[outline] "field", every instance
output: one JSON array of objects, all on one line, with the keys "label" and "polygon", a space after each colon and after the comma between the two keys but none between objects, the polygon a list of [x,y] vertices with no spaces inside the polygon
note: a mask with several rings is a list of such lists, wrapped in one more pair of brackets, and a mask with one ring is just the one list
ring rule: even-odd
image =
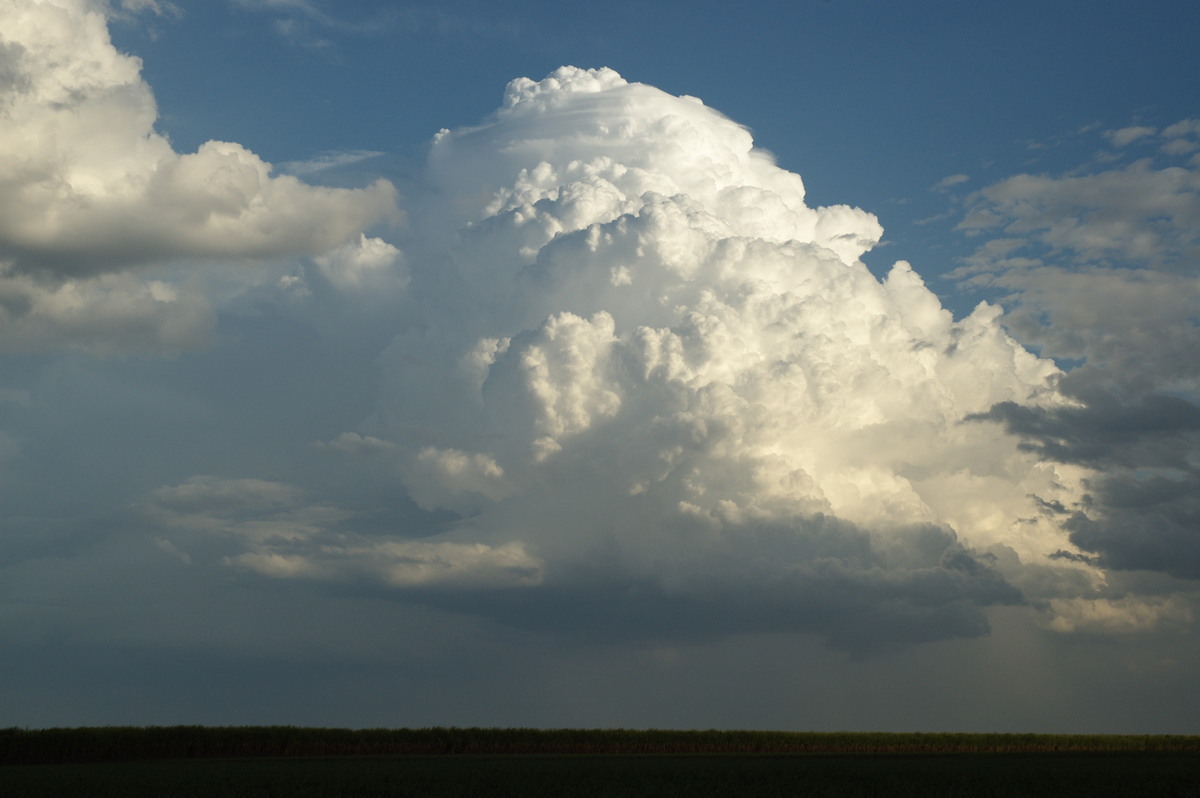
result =
[{"label": "field", "polygon": [[292,727],[154,727],[29,730],[0,730],[0,798],[184,796],[296,797],[361,796],[582,796],[1017,796],[1200,796],[1200,737],[1150,736],[977,735],[448,729],[394,730],[305,729]]}]

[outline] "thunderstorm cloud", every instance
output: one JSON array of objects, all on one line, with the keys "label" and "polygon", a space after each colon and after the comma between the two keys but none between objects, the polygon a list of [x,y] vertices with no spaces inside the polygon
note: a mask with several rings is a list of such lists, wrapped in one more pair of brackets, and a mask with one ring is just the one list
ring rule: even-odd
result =
[{"label": "thunderstorm cloud", "polygon": [[[440,618],[514,635],[603,646],[717,646],[759,635],[811,636],[841,657],[987,643],[998,618],[1026,617],[1046,637],[1122,639],[1193,633],[1200,563],[1200,121],[1130,126],[1097,134],[1114,152],[1071,174],[1019,174],[991,182],[956,171],[920,194],[948,201],[963,188],[959,232],[978,244],[952,276],[989,299],[955,315],[906,260],[872,271],[885,231],[875,215],[856,206],[809,204],[803,179],[756,145],[749,129],[704,104],[597,68],[560,67],[541,79],[515,77],[478,124],[436,132],[411,171],[354,187],[320,185],[388,161],[377,149],[333,150],[275,167],[240,143],[214,140],[180,153],[164,133],[139,59],[114,47],[108,26],[117,15],[180,15],[178,3],[0,0],[0,531],[0,643],[165,647],[386,660],[395,645],[417,660],[426,635],[453,649]],[[331,33],[347,28],[315,2],[235,3]],[[369,608],[348,631],[342,607]]]}]

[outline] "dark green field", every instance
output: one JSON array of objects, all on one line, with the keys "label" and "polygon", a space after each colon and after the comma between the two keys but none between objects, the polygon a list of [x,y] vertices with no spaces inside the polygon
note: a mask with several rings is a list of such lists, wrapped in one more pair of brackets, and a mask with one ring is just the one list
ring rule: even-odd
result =
[{"label": "dark green field", "polygon": [[0,731],[0,798],[137,798],[141,796],[224,796],[309,798],[345,796],[857,796],[1200,796],[1200,738],[1175,736],[972,735],[445,729],[399,730],[174,727],[170,728],[109,728]]}]

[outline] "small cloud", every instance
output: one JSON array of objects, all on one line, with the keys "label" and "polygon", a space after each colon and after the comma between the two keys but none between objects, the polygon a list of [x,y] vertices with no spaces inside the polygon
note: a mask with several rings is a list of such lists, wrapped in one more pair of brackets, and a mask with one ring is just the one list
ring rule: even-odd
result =
[{"label": "small cloud", "polygon": [[118,0],[117,7],[120,11],[132,14],[144,12],[149,12],[159,16],[181,17],[183,13],[177,4],[168,0]]},{"label": "small cloud", "polygon": [[1115,635],[1146,634],[1164,627],[1186,628],[1194,621],[1194,612],[1187,601],[1177,596],[1165,597],[1131,597],[1120,599],[1055,599],[1050,602],[1053,617],[1048,625],[1051,630],[1062,633],[1073,633]]},{"label": "small cloud", "polygon": [[1168,126],[1162,131],[1161,136],[1167,140],[1160,148],[1163,153],[1172,156],[1185,156],[1200,149],[1200,141],[1195,140],[1200,136],[1200,119],[1185,119]]},{"label": "small cloud", "polygon": [[277,171],[299,177],[306,177],[314,174],[347,166],[386,154],[380,151],[360,150],[347,150],[323,153],[307,160],[285,162],[276,166]]},{"label": "small cloud", "polygon": [[1200,134],[1200,119],[1186,119],[1166,127],[1162,132],[1162,136],[1169,138],[1176,138],[1191,134]]},{"label": "small cloud", "polygon": [[396,444],[370,436],[365,436],[352,432],[346,432],[329,442],[317,442],[312,445],[320,451],[329,451],[350,456],[362,456],[382,454],[397,450]]},{"label": "small cloud", "polygon": [[315,264],[322,275],[334,286],[344,291],[357,290],[371,291],[381,296],[401,290],[408,284],[409,276],[405,268],[403,255],[398,248],[379,238],[368,238],[364,233],[357,242],[348,243],[314,259]]},{"label": "small cloud", "polygon": [[1138,139],[1155,134],[1157,128],[1142,126],[1131,126],[1115,130],[1106,131],[1103,135],[1116,147],[1123,147]]},{"label": "small cloud", "polygon": [[1175,156],[1181,156],[1189,154],[1200,149],[1200,142],[1186,139],[1181,137],[1173,139],[1162,145],[1161,150],[1164,154]]},{"label": "small cloud", "polygon": [[966,182],[971,178],[965,174],[959,173],[945,177],[930,188],[935,192],[944,193],[954,186]]},{"label": "small cloud", "polygon": [[301,493],[298,489],[286,484],[256,479],[228,479],[209,476],[195,476],[178,485],[160,487],[150,493],[148,506],[176,513],[213,515],[222,517],[276,511],[292,507],[299,503]]},{"label": "small cloud", "polygon": [[392,588],[415,588],[448,587],[475,589],[488,589],[536,586],[543,580],[543,562],[527,552],[522,542],[512,542],[497,546],[474,543],[435,542],[402,540],[362,540],[346,539],[304,552],[279,551],[265,546],[226,559],[226,564],[247,569],[268,577],[308,579],[331,582],[366,582]]},{"label": "small cloud", "polygon": [[948,212],[946,213],[936,214],[931,216],[916,220],[912,223],[918,226],[924,226],[936,222],[943,221],[950,218],[954,215]]},{"label": "small cloud", "polygon": [[312,32],[316,30],[333,31],[340,34],[361,35],[374,35],[393,27],[394,10],[376,13],[365,19],[354,20],[326,12],[322,4],[308,0],[233,0],[233,4],[248,11],[276,15],[271,25],[279,35],[293,44],[313,49],[324,49],[334,46],[332,42]]}]

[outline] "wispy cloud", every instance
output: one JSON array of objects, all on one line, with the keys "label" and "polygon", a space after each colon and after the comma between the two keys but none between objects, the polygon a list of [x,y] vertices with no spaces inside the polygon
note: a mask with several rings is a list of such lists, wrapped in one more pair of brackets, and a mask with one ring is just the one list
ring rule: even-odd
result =
[{"label": "wispy cloud", "polygon": [[335,43],[326,35],[371,36],[386,33],[423,34],[493,38],[500,37],[508,38],[518,35],[525,26],[511,19],[469,15],[437,6],[404,4],[394,4],[363,17],[348,16],[346,7],[338,7],[336,11],[330,10],[327,4],[309,0],[229,0],[236,6],[245,10],[274,16],[273,28],[282,37],[298,45],[321,49],[332,47]]},{"label": "wispy cloud", "polygon": [[1136,140],[1151,136],[1157,132],[1156,128],[1144,126],[1132,126],[1119,129],[1106,131],[1104,135],[1115,147],[1124,147]]},{"label": "wispy cloud", "polygon": [[379,151],[357,150],[348,150],[324,153],[303,161],[291,161],[277,164],[276,168],[281,172],[301,177],[305,177],[359,163],[367,160],[385,155],[385,153]]},{"label": "wispy cloud", "polygon": [[958,173],[943,178],[931,187],[931,190],[941,193],[945,193],[955,186],[969,181],[970,177],[966,174]]}]

